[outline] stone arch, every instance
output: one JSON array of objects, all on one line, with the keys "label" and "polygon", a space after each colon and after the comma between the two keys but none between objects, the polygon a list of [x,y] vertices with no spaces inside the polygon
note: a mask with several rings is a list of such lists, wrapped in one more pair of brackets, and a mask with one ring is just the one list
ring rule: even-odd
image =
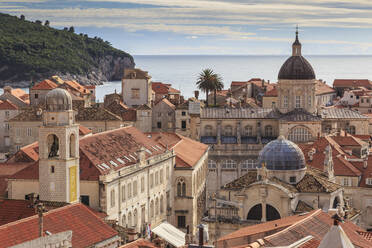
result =
[{"label": "stone arch", "polygon": [[335,208],[333,209],[337,208],[338,204],[342,204],[341,203],[339,196],[336,196],[333,201],[332,208]]},{"label": "stone arch", "polygon": [[128,214],[128,218],[127,223],[129,227],[132,227],[132,214],[130,211]]},{"label": "stone arch", "polygon": [[[257,220],[261,221],[262,217],[262,204],[258,204],[254,206],[249,210],[247,217],[248,220]],[[270,204],[266,204],[266,221],[269,221],[279,219],[281,218],[280,214],[275,207],[271,206]]]},{"label": "stone arch", "polygon": [[232,136],[233,134],[233,127],[230,125],[226,125],[224,128],[224,136]]},{"label": "stone arch", "polygon": [[58,136],[55,134],[49,134],[47,137],[48,154],[48,158],[57,157],[59,156],[59,150],[60,144]]},{"label": "stone arch", "polygon": [[305,126],[301,125],[300,125],[293,127],[290,131],[288,135],[288,140],[289,140],[296,143],[305,143],[310,141],[313,139],[313,135],[310,129]]},{"label": "stone arch", "polygon": [[136,208],[133,212],[133,227],[137,227],[138,219],[138,215],[137,210]]},{"label": "stone arch", "polygon": [[76,150],[76,137],[74,133],[73,132],[70,136],[69,141],[69,156],[72,157],[77,157]]},{"label": "stone arch", "polygon": [[123,214],[122,219],[122,226],[125,227],[126,227],[127,223],[126,222],[126,216],[127,215]]}]

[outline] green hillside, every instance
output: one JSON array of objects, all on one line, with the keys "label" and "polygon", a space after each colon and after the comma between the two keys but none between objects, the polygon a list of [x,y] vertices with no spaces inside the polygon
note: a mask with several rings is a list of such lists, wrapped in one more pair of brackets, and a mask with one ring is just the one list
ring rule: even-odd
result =
[{"label": "green hillside", "polygon": [[[31,22],[21,18],[0,13],[0,81],[9,81],[13,82],[25,80],[29,81],[32,78],[41,78],[59,72],[62,74],[87,75],[92,71],[100,69],[101,60],[107,56],[115,58],[127,58],[127,67],[134,67],[133,57],[129,54],[117,49],[113,48],[110,43],[99,38],[90,38],[86,35],[74,33],[74,28],[72,27],[59,30],[49,27],[49,22],[43,23],[39,21]],[[108,80],[118,80],[120,76],[114,74],[105,75]]]}]

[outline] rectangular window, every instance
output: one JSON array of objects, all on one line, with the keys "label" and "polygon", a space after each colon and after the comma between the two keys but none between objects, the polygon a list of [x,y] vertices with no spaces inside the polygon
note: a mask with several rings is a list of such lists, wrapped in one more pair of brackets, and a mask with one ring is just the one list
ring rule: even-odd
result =
[{"label": "rectangular window", "polygon": [[131,91],[131,98],[134,99],[139,99],[140,97],[140,90],[137,88],[132,88]]},{"label": "rectangular window", "polygon": [[288,107],[288,96],[284,96],[283,101],[283,107],[286,108]]},{"label": "rectangular window", "polygon": [[160,111],[158,114],[158,117],[161,117],[162,113]]},{"label": "rectangular window", "polygon": [[296,183],[296,177],[295,176],[291,176],[289,181],[291,182],[289,183]]},{"label": "rectangular window", "polygon": [[21,147],[20,145],[16,145],[16,151],[19,151]]},{"label": "rectangular window", "polygon": [[367,178],[366,181],[367,186],[368,185],[372,185],[372,178]]},{"label": "rectangular window", "polygon": [[164,175],[163,170],[162,168],[160,171],[160,184],[164,183],[163,182],[163,173]]},{"label": "rectangular window", "polygon": [[162,127],[162,126],[161,122],[157,122],[157,128],[161,129]]},{"label": "rectangular window", "polygon": [[178,218],[178,228],[185,228],[186,226],[186,216],[180,216],[176,217]]},{"label": "rectangular window", "polygon": [[125,200],[125,194],[126,196],[125,192],[126,194],[125,189],[125,185],[122,185],[122,193],[121,191],[122,195],[122,202],[126,201]]},{"label": "rectangular window", "polygon": [[38,99],[38,94],[36,94],[34,95],[35,99]]},{"label": "rectangular window", "polygon": [[155,185],[158,185],[159,183],[159,172],[156,172],[155,175]]},{"label": "rectangular window", "polygon": [[295,108],[301,108],[301,96],[295,96]]},{"label": "rectangular window", "polygon": [[182,111],[182,116],[186,116],[186,112],[184,111]]},{"label": "rectangular window", "polygon": [[4,123],[5,130],[9,131],[10,128],[9,123]]},{"label": "rectangular window", "polygon": [[113,189],[112,188],[110,196],[111,202],[111,207],[114,207],[115,205],[115,190]]},{"label": "rectangular window", "polygon": [[8,118],[9,118],[9,111],[5,111],[5,117]]},{"label": "rectangular window", "polygon": [[311,100],[311,95],[309,95],[308,98],[308,106],[310,107],[312,104],[312,100],[311,102],[312,98]]},{"label": "rectangular window", "polygon": [[137,181],[134,181],[133,184],[133,197],[137,196]]},{"label": "rectangular window", "polygon": [[181,127],[182,129],[186,129],[186,120],[182,120],[181,123]]},{"label": "rectangular window", "polygon": [[89,196],[87,195],[81,195],[81,203],[86,204],[84,205],[89,206]]},{"label": "rectangular window", "polygon": [[143,176],[141,179],[141,193],[143,193],[145,189],[145,179]]},{"label": "rectangular window", "polygon": [[27,128],[26,130],[27,136],[32,136],[32,128]]},{"label": "rectangular window", "polygon": [[345,186],[350,186],[349,178],[343,178],[342,185]]},{"label": "rectangular window", "polygon": [[152,188],[154,185],[153,186],[154,182],[153,174],[151,172],[150,177],[150,187]]},{"label": "rectangular window", "polygon": [[128,199],[130,199],[132,195],[132,189],[131,184],[130,182],[127,186],[127,195]]}]

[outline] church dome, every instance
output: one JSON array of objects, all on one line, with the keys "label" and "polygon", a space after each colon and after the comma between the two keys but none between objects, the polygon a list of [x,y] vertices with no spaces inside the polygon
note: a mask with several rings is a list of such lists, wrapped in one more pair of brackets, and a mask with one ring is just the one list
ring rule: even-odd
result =
[{"label": "church dome", "polygon": [[56,88],[47,93],[46,98],[46,103],[47,111],[61,111],[72,110],[72,98],[69,92],[64,89],[58,88]]},{"label": "church dome", "polygon": [[282,66],[279,72],[278,78],[279,80],[283,79],[292,80],[308,80],[315,79],[315,74],[313,69],[310,63],[302,56],[290,56],[292,57],[288,58]]},{"label": "church dome", "polygon": [[275,140],[268,143],[261,151],[258,158],[258,166],[261,167],[263,162],[265,163],[267,170],[300,170],[306,167],[304,155],[300,148],[294,143],[286,139],[282,136]]},{"label": "church dome", "polygon": [[294,43],[292,45],[292,56],[286,60],[284,64],[282,66],[279,72],[278,77],[279,80],[308,80],[315,79],[315,74],[313,69],[310,63],[302,56],[301,51],[302,46],[298,38],[298,30],[296,30],[296,39]]}]

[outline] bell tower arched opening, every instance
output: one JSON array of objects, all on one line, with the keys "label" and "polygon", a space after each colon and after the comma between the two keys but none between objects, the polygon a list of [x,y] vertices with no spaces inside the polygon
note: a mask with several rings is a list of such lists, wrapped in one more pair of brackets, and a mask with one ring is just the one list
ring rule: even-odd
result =
[{"label": "bell tower arched opening", "polygon": [[48,154],[48,158],[58,157],[59,155],[59,138],[54,134],[50,134],[47,136]]}]

